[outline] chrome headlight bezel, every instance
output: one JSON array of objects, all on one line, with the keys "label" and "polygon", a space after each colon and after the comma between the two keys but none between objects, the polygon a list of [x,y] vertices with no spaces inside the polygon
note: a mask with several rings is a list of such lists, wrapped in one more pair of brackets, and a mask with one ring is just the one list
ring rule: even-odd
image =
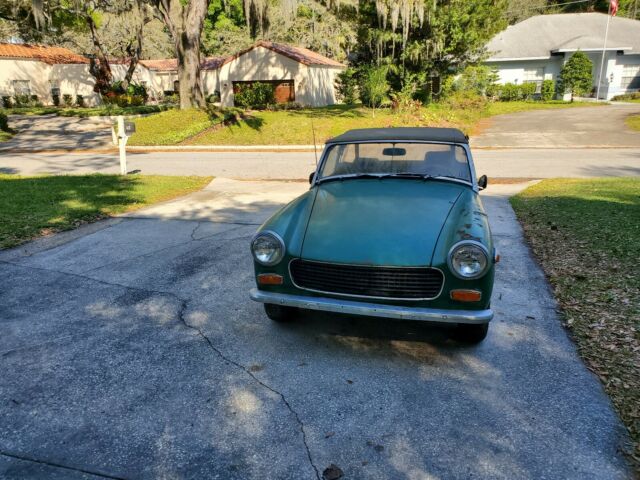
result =
[{"label": "chrome headlight bezel", "polygon": [[[463,240],[453,245],[449,251],[447,257],[447,262],[449,269],[453,275],[462,280],[474,280],[482,277],[489,271],[491,264],[491,258],[488,250],[481,242],[470,240]],[[474,248],[481,252],[485,259],[485,265],[483,269],[477,273],[472,275],[465,275],[454,268],[453,258],[455,253],[463,247],[469,247]]]},{"label": "chrome headlight bezel", "polygon": [[[285,255],[286,248],[283,238],[275,232],[269,230],[265,230],[257,233],[253,238],[251,242],[251,249],[252,255],[255,261],[264,266],[274,266],[281,262]],[[277,244],[277,250],[275,255],[271,259],[266,261],[262,260],[256,255],[255,248],[256,242],[263,238],[267,238],[273,241]]]}]

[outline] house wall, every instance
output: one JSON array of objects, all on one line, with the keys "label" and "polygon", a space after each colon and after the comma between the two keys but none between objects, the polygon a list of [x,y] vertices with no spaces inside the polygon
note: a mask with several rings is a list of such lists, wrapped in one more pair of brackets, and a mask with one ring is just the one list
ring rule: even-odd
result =
[{"label": "house wall", "polygon": [[[497,70],[500,84],[510,83],[523,84],[525,69],[544,67],[544,78],[557,81],[562,67],[574,52],[568,52],[563,55],[554,56],[547,60],[489,62],[485,64]],[[609,51],[605,55],[604,66],[600,88],[600,98],[608,100],[617,95],[638,90],[625,88],[621,86],[624,66],[640,65],[640,54],[621,54],[617,52]],[[594,88],[597,86],[602,58],[602,52],[585,52],[593,63],[592,75]],[[565,95],[566,100],[571,95]]]},{"label": "house wall", "polygon": [[202,85],[205,96],[212,95],[215,91],[219,91],[219,70],[202,70],[201,73]]},{"label": "house wall", "polygon": [[315,66],[310,67],[263,47],[257,47],[234,59],[221,67],[218,74],[218,89],[221,93],[221,105],[226,106],[233,106],[233,81],[257,81],[294,80],[295,101],[310,106],[322,106],[335,103],[333,80],[338,69]]},{"label": "house wall", "polygon": [[28,80],[30,88],[31,94],[38,96],[40,101],[49,105],[52,101],[50,91],[49,79],[52,66],[40,61],[13,59],[0,59],[0,95],[7,96],[15,96],[12,80]]},{"label": "house wall", "polygon": [[51,71],[49,80],[55,82],[59,85],[61,96],[68,94],[72,95],[75,99],[75,95],[82,95],[87,106],[94,106],[100,103],[99,96],[93,90],[95,82],[94,78],[89,72],[89,64],[57,64],[51,66]]}]

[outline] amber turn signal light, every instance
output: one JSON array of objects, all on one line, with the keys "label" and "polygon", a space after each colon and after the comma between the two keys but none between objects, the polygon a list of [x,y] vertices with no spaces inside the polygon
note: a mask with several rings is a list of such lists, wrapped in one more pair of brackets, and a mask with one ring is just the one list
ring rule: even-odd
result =
[{"label": "amber turn signal light", "polygon": [[476,302],[481,300],[482,295],[480,291],[474,290],[458,289],[460,290],[453,290],[449,293],[452,300],[460,301],[465,302]]},{"label": "amber turn signal light", "polygon": [[283,278],[281,275],[273,274],[258,274],[257,279],[258,283],[262,285],[279,285],[283,284]]}]

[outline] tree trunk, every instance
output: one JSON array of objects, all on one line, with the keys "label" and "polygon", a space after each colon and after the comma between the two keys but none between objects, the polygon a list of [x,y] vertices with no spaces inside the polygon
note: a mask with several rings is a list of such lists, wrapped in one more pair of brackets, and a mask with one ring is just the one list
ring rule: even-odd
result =
[{"label": "tree trunk", "polygon": [[92,59],[90,66],[90,72],[95,79],[94,91],[102,95],[106,94],[111,86],[112,78],[112,74],[106,52],[99,38],[96,25],[93,19],[89,13],[85,12],[85,19],[92,35],[92,40],[94,48],[94,53],[96,61]]},{"label": "tree trunk", "polygon": [[[203,107],[205,103],[200,73],[201,69],[200,54],[200,42],[205,18],[211,0],[189,0],[188,3],[172,4],[170,0],[152,0],[152,4],[156,9],[167,28],[174,42],[177,58],[180,101],[180,108]],[[172,5],[176,5],[173,9],[174,17],[179,17],[177,23],[172,16]]]}]

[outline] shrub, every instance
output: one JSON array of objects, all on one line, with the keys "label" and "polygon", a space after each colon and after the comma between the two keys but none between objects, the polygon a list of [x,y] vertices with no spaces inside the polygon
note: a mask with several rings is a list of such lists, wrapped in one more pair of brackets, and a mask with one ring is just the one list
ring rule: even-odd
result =
[{"label": "shrub", "polygon": [[537,84],[533,82],[527,82],[520,85],[519,94],[519,99],[526,100],[532,100],[534,95],[536,94]]},{"label": "shrub", "polygon": [[73,104],[73,99],[72,95],[68,94],[63,94],[63,102],[65,107],[71,107]]},{"label": "shrub", "polygon": [[502,85],[500,89],[500,93],[499,98],[502,101],[517,101],[520,97],[520,88],[518,85],[511,83],[507,83]]},{"label": "shrub", "polygon": [[357,83],[356,70],[352,68],[348,68],[337,75],[335,82],[336,90],[340,101],[345,104],[352,105],[357,101]]},{"label": "shrub", "polygon": [[563,67],[560,73],[561,92],[566,93],[571,93],[571,101],[575,95],[580,96],[589,93],[593,86],[592,71],[593,67],[593,63],[585,53],[577,50],[570,58]]},{"label": "shrub", "polygon": [[15,102],[15,106],[18,107],[25,107],[30,106],[30,99],[29,95],[16,95],[14,96]]},{"label": "shrub", "polygon": [[459,91],[447,97],[444,102],[448,105],[455,109],[466,110],[477,110],[486,106],[486,98],[471,91]]},{"label": "shrub", "polygon": [[60,105],[60,95],[58,94],[52,94],[52,97],[53,105],[57,107]]},{"label": "shrub", "polygon": [[614,101],[636,100],[640,100],[640,92],[633,92],[631,93],[623,94],[615,96],[611,99]]},{"label": "shrub", "polygon": [[271,104],[267,106],[267,110],[273,111],[292,110],[300,110],[304,108],[302,104],[298,102],[286,102],[284,103],[279,103]]},{"label": "shrub", "polygon": [[550,101],[554,98],[555,94],[555,82],[552,80],[544,80],[542,84],[541,91],[541,100],[546,101]]},{"label": "shrub", "polygon": [[[465,68],[459,76],[452,81],[448,87],[453,91],[460,91],[471,92],[477,95],[489,96],[488,91],[498,80],[498,75],[496,71],[487,66],[469,66]],[[445,94],[450,93],[445,91]]]},{"label": "shrub", "polygon": [[0,130],[7,132],[11,131],[8,124],[8,119],[7,115],[1,112],[0,113]]},{"label": "shrub", "polygon": [[76,104],[77,106],[82,108],[86,107],[85,101],[83,95],[76,95]]},{"label": "shrub", "polygon": [[209,94],[206,98],[206,102],[209,103],[215,103],[220,102],[221,98],[220,96],[220,92],[216,90],[211,94]]},{"label": "shrub", "polygon": [[274,87],[272,84],[264,82],[254,82],[250,83],[237,85],[237,93],[234,94],[234,104],[237,106],[247,108],[265,108],[267,105],[275,103],[275,96]]},{"label": "shrub", "polygon": [[12,108],[14,104],[11,96],[2,96],[2,104],[4,108]]},{"label": "shrub", "polygon": [[166,105],[177,105],[179,102],[179,94],[175,93],[172,91],[165,91],[163,96],[161,102],[162,103]]},{"label": "shrub", "polygon": [[374,116],[375,114],[375,108],[383,105],[388,98],[387,96],[390,88],[386,78],[388,69],[385,65],[380,67],[372,67],[366,70],[363,76],[361,85],[360,86],[360,93],[361,99],[365,104],[374,109]]}]

